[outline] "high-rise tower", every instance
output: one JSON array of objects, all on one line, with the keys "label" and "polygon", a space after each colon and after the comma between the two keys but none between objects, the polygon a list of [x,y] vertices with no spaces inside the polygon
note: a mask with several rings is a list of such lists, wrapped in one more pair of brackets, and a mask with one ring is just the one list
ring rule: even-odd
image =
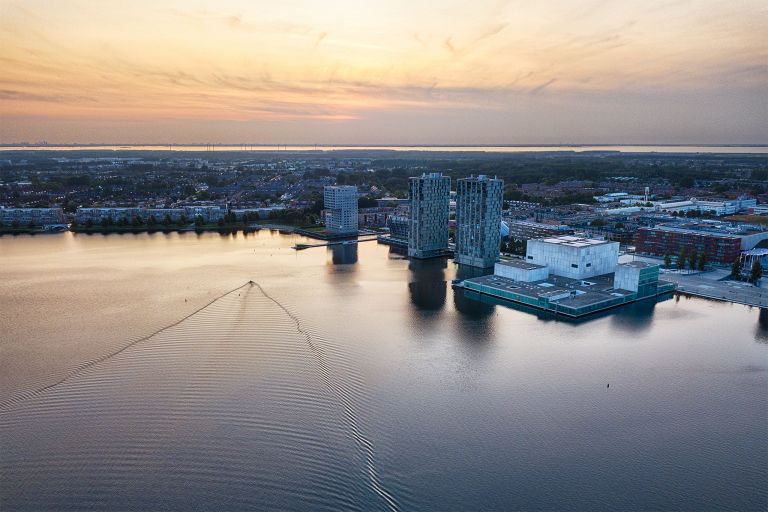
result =
[{"label": "high-rise tower", "polygon": [[325,186],[324,191],[325,223],[327,231],[338,234],[356,234],[358,231],[358,192],[356,186]]},{"label": "high-rise tower", "polygon": [[409,184],[410,216],[408,255],[415,258],[429,258],[445,255],[448,247],[448,233],[450,182],[450,178],[439,173],[430,173],[417,177],[411,177]]},{"label": "high-rise tower", "polygon": [[455,259],[457,263],[484,268],[493,267],[499,256],[501,234],[500,233],[501,215],[503,199],[503,180],[480,175],[457,180],[456,223],[456,239]]}]

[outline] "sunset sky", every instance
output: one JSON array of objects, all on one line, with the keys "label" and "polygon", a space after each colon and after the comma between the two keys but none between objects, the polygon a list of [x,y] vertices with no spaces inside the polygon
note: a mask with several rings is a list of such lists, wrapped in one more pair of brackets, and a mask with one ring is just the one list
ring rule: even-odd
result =
[{"label": "sunset sky", "polygon": [[0,1],[0,142],[47,140],[51,142],[180,143],[213,142],[357,144],[742,143],[768,143],[768,4],[765,0],[461,1],[390,0],[386,1],[164,1],[160,0]]}]

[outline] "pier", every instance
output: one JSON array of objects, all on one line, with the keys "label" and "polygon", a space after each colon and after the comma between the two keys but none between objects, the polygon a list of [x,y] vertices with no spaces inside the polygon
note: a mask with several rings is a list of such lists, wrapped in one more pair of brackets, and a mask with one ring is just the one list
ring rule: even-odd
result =
[{"label": "pier", "polygon": [[323,243],[311,244],[306,244],[298,243],[293,246],[293,249],[297,250],[297,251],[311,248],[322,247],[337,245],[350,245],[364,242],[375,241],[378,239],[374,236],[373,238],[356,239],[348,240],[341,240],[331,241]]}]

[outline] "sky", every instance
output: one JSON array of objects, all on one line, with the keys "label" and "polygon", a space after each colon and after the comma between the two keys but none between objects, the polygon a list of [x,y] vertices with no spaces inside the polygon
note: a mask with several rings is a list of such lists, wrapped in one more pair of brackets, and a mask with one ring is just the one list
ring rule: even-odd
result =
[{"label": "sky", "polygon": [[55,143],[447,144],[665,144],[768,143],[768,4],[763,0],[525,0],[517,1],[391,0],[271,1],[249,0],[0,0],[0,143],[48,141]]}]

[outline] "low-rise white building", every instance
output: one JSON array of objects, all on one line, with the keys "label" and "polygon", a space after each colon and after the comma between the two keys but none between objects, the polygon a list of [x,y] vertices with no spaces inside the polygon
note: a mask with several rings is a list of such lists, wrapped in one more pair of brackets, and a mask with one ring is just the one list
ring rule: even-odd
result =
[{"label": "low-rise white building", "polygon": [[32,225],[39,227],[54,224],[61,224],[65,222],[65,218],[62,208],[8,208],[0,207],[0,223],[3,225],[11,226],[16,224],[25,227]]},{"label": "low-rise white building", "polygon": [[152,216],[157,223],[162,223],[167,218],[174,222],[184,219],[188,222],[193,222],[196,218],[201,217],[205,223],[214,223],[224,218],[227,211],[226,207],[213,205],[200,206],[194,205],[175,208],[114,207],[106,207],[78,208],[75,217],[77,224],[84,224],[89,221],[97,223],[107,219],[115,223],[123,221],[131,222],[137,218],[145,222]]},{"label": "low-rise white building", "polygon": [[691,198],[687,200],[678,201],[656,202],[654,205],[657,210],[661,211],[683,213],[690,211],[694,211],[702,213],[711,212],[717,216],[731,215],[742,211],[746,211],[756,206],[756,198],[741,197],[736,199],[724,199],[702,200]]},{"label": "low-rise white building", "polygon": [[639,299],[657,294],[658,290],[660,269],[659,265],[638,261],[631,261],[616,266],[614,277],[614,289],[636,292]]},{"label": "low-rise white building", "polygon": [[528,240],[527,247],[526,262],[548,267],[550,273],[575,279],[583,279],[598,275],[606,274],[614,272],[618,259],[619,243],[605,240],[600,240],[569,235],[557,237]]},{"label": "low-rise white building", "polygon": [[521,282],[533,282],[546,280],[549,276],[549,267],[530,263],[524,260],[504,260],[495,263],[494,270],[494,275],[504,277]]}]

